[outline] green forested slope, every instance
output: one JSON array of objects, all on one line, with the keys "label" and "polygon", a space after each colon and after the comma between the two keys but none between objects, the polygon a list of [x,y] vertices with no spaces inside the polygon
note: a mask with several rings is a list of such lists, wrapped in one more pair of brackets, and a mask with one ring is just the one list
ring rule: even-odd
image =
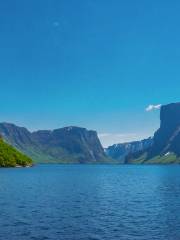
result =
[{"label": "green forested slope", "polygon": [[3,139],[0,139],[0,167],[7,167],[26,166],[31,166],[32,164],[32,160],[30,158],[23,154],[18,151],[8,144],[3,141]]}]

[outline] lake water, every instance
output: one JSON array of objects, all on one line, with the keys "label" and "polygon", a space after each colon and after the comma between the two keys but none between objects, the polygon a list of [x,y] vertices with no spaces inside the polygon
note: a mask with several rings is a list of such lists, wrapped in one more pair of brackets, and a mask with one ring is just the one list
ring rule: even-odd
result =
[{"label": "lake water", "polygon": [[95,165],[40,165],[32,168],[16,169],[0,169],[0,240],[44,240],[48,239],[57,240],[129,240],[180,240],[180,166],[131,166]]}]

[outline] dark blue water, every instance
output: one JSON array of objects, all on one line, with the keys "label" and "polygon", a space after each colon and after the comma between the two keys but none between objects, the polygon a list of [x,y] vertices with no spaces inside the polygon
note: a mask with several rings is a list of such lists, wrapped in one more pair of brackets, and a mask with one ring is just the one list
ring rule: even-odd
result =
[{"label": "dark blue water", "polygon": [[33,168],[21,169],[0,169],[0,239],[3,240],[43,240],[47,239],[58,240],[91,240],[152,240],[180,240],[180,166],[144,166],[82,165],[41,165]]}]

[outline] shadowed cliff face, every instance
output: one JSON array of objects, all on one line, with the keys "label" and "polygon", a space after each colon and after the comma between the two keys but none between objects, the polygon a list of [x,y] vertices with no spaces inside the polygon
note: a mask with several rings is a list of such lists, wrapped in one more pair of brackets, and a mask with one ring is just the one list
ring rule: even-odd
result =
[{"label": "shadowed cliff face", "polygon": [[96,131],[89,131],[85,128],[73,127],[67,127],[50,131],[44,130],[31,133],[27,129],[16,126],[12,124],[4,123],[0,123],[0,132],[5,140],[13,146],[30,156],[37,162],[56,162],[89,163],[108,162],[109,160],[105,154],[97,135]]},{"label": "shadowed cliff face", "polygon": [[69,154],[79,156],[78,158],[78,162],[97,162],[102,160],[106,158],[104,151],[99,140],[96,132],[94,131],[88,131],[84,128],[72,127],[64,127],[66,128],[59,129],[52,131],[39,131],[32,133],[33,139],[38,143],[43,146],[44,150],[49,149],[49,153],[50,151],[52,156],[53,154],[53,149],[56,149],[57,152],[59,147]]},{"label": "shadowed cliff face", "polygon": [[[106,151],[109,156],[118,160],[122,163],[130,163],[135,162],[134,159],[138,159],[138,161],[144,163],[158,156],[161,157],[167,157],[170,153],[175,154],[178,158],[180,155],[180,103],[174,103],[162,106],[160,112],[160,127],[155,133],[153,139],[148,139],[141,141],[114,145],[108,148]],[[156,161],[163,161],[161,158]],[[173,162],[175,158],[172,160]]]},{"label": "shadowed cliff face", "polygon": [[126,163],[135,164],[163,164],[176,163],[180,163],[180,103],[173,103],[171,104],[165,105],[161,107],[160,116],[160,127],[155,133],[153,139],[153,143],[151,147],[144,151],[137,152],[133,153],[131,153],[127,156],[125,161]]},{"label": "shadowed cliff face", "polygon": [[166,105],[161,107],[160,120],[161,122],[159,130],[155,133],[154,138],[154,143],[148,155],[149,158],[154,156],[158,154],[162,155],[168,153],[166,152],[172,151],[176,153],[180,152],[180,146],[179,142],[180,136],[180,103],[171,103],[173,104]]}]

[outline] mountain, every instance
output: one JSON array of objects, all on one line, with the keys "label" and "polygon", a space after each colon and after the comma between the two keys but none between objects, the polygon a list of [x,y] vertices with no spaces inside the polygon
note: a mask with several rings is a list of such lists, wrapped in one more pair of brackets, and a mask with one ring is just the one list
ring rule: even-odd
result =
[{"label": "mountain", "polygon": [[110,157],[114,159],[118,160],[118,162],[122,164],[125,163],[126,158],[129,154],[133,154],[138,152],[146,150],[151,147],[153,143],[153,139],[152,138],[148,138],[140,141],[136,141],[125,143],[115,144],[105,149],[106,154]]},{"label": "mountain", "polygon": [[18,151],[8,144],[4,142],[2,138],[0,138],[0,167],[10,167],[23,166],[23,167],[27,166],[31,166],[32,164],[32,160],[28,157]]},{"label": "mountain", "polygon": [[0,133],[3,137],[7,143],[11,144],[14,147],[30,157],[36,162],[45,163],[43,162],[56,163],[98,163],[111,162],[112,160],[107,157],[95,131],[89,131],[85,128],[73,127],[67,127],[54,130],[43,130],[37,131],[32,133],[25,128],[16,126],[17,125],[6,123],[0,123]]},{"label": "mountain", "polygon": [[153,139],[153,143],[151,147],[146,151],[138,152],[140,153],[130,154],[126,159],[126,163],[180,163],[180,103],[170,103],[172,104],[165,105],[161,107],[160,116],[160,127],[155,133]]}]

